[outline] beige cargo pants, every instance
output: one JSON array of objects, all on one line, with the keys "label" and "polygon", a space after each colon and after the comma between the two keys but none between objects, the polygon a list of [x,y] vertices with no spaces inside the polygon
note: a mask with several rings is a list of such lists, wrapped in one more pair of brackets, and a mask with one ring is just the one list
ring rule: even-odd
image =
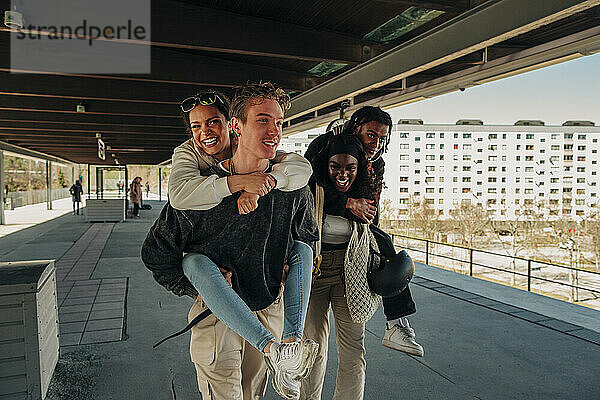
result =
[{"label": "beige cargo pants", "polygon": [[[196,369],[199,390],[203,400],[219,400],[223,399],[242,400],[255,400],[264,395],[268,379],[268,370],[262,353],[256,349],[212,314],[191,329],[190,354]],[[283,302],[281,292],[279,297],[268,307],[255,313],[263,325],[279,340],[283,332]],[[188,315],[189,322],[207,308],[202,301],[196,301],[191,308]]]},{"label": "beige cargo pants", "polygon": [[342,279],[345,250],[322,251],[321,276],[313,282],[303,337],[316,341],[319,345],[318,355],[309,376],[302,381],[300,400],[320,400],[326,368],[328,347],[329,327],[329,309],[331,304],[334,317],[337,348],[338,352],[338,366],[335,390],[333,400],[363,400],[366,368],[364,339],[365,335],[365,323],[353,323],[345,299],[345,286]]}]

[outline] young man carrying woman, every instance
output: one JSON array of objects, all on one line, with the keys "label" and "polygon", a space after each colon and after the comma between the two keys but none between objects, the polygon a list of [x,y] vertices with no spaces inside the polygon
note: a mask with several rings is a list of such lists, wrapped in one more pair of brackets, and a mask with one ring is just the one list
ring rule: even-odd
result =
[{"label": "young man carrying woman", "polygon": [[[223,324],[231,328],[257,350],[265,354],[265,359],[274,375],[274,388],[285,398],[298,398],[301,379],[309,373],[318,347],[314,342],[301,340],[311,280],[312,250],[309,246],[317,238],[312,199],[307,187],[293,191],[273,190],[269,176],[276,148],[281,138],[283,112],[287,105],[287,95],[268,83],[241,87],[233,102],[231,124],[238,141],[233,157],[227,158],[202,173],[210,179],[213,199],[220,198],[219,184],[224,183],[235,194],[222,197],[212,209],[203,211],[177,210],[168,204],[149,233],[142,250],[142,258],[158,282],[178,294],[201,295],[189,314],[197,315],[208,307],[216,315],[201,322],[192,332],[192,346],[205,347],[205,358],[192,356],[197,371],[200,390],[206,398],[258,398],[260,394],[262,363],[255,353],[249,357],[255,364],[243,366],[244,341],[225,333],[216,338],[215,331],[224,332]],[[194,112],[194,106],[189,114],[194,141],[210,150],[218,146],[227,148],[225,136],[216,134],[214,126],[227,121],[221,110],[199,109],[200,115]],[[272,309],[280,303],[283,268],[285,262],[290,266],[283,296],[285,315],[282,343],[278,343],[277,320]],[[235,187],[237,176],[243,174],[257,179],[250,184],[243,181]],[[212,347],[218,347],[223,354],[209,354]],[[200,125],[198,137],[194,132],[194,125]],[[188,183],[199,173],[188,174]],[[244,379],[254,381],[244,388]],[[211,332],[214,339],[212,345],[209,339]],[[219,111],[213,119],[209,114]],[[246,188],[249,192],[237,192]]]}]

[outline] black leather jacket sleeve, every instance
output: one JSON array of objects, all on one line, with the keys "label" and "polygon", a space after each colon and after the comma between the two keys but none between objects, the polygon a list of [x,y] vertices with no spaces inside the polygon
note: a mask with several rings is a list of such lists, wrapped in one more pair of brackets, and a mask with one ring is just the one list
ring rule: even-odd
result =
[{"label": "black leather jacket sleeve", "polygon": [[186,295],[194,298],[199,294],[183,273],[182,265],[183,253],[186,238],[190,237],[192,229],[192,224],[186,217],[185,212],[176,211],[167,203],[155,223],[150,230],[143,244],[141,251],[142,260],[148,269],[152,272],[154,279],[168,290],[179,296]]}]

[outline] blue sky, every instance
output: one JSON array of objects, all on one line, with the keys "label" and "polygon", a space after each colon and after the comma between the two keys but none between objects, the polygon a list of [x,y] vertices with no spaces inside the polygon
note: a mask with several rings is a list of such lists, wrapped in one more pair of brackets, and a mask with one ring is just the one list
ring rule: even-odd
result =
[{"label": "blue sky", "polygon": [[511,124],[521,119],[541,119],[548,125],[560,125],[567,120],[591,120],[600,126],[600,53],[549,67],[467,89],[463,92],[459,91],[389,110],[394,121],[405,118],[423,119],[424,123],[454,123],[459,119],[481,119],[486,124]]}]

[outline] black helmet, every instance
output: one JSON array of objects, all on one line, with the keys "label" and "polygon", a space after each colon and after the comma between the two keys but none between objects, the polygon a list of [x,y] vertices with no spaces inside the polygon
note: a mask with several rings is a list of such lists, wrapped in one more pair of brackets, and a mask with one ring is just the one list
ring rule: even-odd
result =
[{"label": "black helmet", "polygon": [[386,258],[382,256],[377,269],[376,267],[367,271],[367,277],[370,289],[375,293],[383,297],[391,297],[397,295],[406,288],[413,276],[414,272],[414,263],[406,251],[403,250],[392,258]]}]

